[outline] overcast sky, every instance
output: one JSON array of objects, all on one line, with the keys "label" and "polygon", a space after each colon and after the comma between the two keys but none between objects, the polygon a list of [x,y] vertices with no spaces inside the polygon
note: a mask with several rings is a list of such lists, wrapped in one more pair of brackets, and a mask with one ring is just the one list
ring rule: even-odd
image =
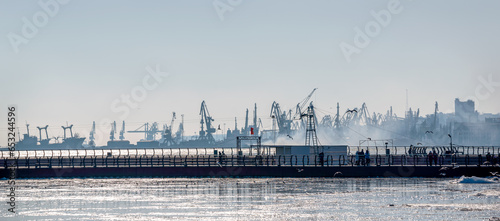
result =
[{"label": "overcast sky", "polygon": [[[134,129],[144,122],[170,122],[172,111],[185,115],[187,135],[193,135],[199,128],[199,111],[201,102],[205,100],[216,124],[234,127],[234,117],[238,117],[239,127],[243,126],[245,110],[257,103],[259,115],[265,126],[271,127],[269,112],[273,101],[279,102],[284,109],[292,108],[310,93],[313,88],[318,88],[312,99],[323,115],[327,113],[335,114],[336,102],[340,103],[342,113],[348,108],[360,107],[365,101],[370,112],[386,112],[391,105],[398,116],[404,116],[407,89],[409,107],[420,108],[421,114],[432,114],[437,100],[441,112],[453,112],[455,98],[475,100],[479,112],[500,113],[500,73],[500,1],[411,1],[407,0],[395,1],[382,0],[372,1],[266,1],[262,0],[152,1],[9,1],[1,0],[0,5],[0,101],[1,111],[0,145],[5,146],[7,105],[15,104],[18,109],[18,120],[23,134],[25,122],[31,123],[33,134],[36,126],[49,125],[51,136],[62,136],[61,124],[74,124],[76,131],[87,137],[92,121],[101,122],[126,120],[128,129]],[[133,106],[120,99],[130,95]]]}]

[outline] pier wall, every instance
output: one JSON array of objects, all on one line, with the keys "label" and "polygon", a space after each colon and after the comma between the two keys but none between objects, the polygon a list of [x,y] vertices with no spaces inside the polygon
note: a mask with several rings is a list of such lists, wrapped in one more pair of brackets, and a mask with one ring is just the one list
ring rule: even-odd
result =
[{"label": "pier wall", "polygon": [[[374,166],[320,167],[308,166],[304,167],[298,166],[229,166],[189,167],[123,167],[69,168],[20,168],[16,170],[16,178],[59,178],[88,177],[103,178],[126,177],[448,177],[471,176],[485,177],[490,176],[495,172],[500,173],[500,167],[488,166],[459,167],[427,166]],[[8,178],[10,175],[10,170],[4,169],[0,169],[0,178]]]}]

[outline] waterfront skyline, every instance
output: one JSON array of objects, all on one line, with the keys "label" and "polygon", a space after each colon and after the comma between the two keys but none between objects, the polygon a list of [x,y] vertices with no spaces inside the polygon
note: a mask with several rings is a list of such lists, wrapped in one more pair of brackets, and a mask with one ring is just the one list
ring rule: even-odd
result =
[{"label": "waterfront skyline", "polygon": [[[80,131],[89,130],[93,120],[98,123],[104,119],[130,122],[130,131],[146,122],[170,122],[172,112],[185,115],[186,135],[192,135],[199,130],[199,115],[200,103],[205,100],[213,117],[221,126],[234,128],[234,117],[238,117],[238,124],[243,126],[246,107],[252,110],[254,103],[258,103],[259,113],[265,127],[271,128],[269,113],[273,101],[278,101],[284,110],[292,108],[314,88],[318,88],[312,99],[317,106],[329,114],[335,114],[336,102],[340,103],[342,112],[349,108],[360,107],[365,101],[371,112],[384,113],[391,107],[398,116],[403,116],[407,106],[420,109],[422,115],[433,113],[436,100],[440,105],[440,112],[449,113],[454,111],[454,99],[475,99],[478,112],[500,113],[500,69],[495,58],[499,57],[500,42],[495,39],[500,33],[498,26],[500,2],[483,0],[480,4],[464,1],[417,2],[411,1],[377,1],[363,2],[339,1],[314,3],[298,1],[242,1],[233,5],[223,1],[184,2],[180,1],[122,2],[63,1],[5,2],[0,3],[0,54],[2,78],[0,98],[3,109],[12,104],[18,106],[18,124],[23,134],[25,121],[33,126],[51,125],[51,136],[61,136],[61,125],[74,124]],[[122,99],[124,95],[131,97],[136,93],[135,105],[129,105]],[[347,54],[344,50],[346,44],[355,47],[359,53]],[[0,122],[6,122],[6,110],[0,116]],[[5,146],[5,136],[1,136],[0,144]],[[6,131],[6,126],[1,126],[0,131]],[[139,96],[140,90],[148,95]]]}]

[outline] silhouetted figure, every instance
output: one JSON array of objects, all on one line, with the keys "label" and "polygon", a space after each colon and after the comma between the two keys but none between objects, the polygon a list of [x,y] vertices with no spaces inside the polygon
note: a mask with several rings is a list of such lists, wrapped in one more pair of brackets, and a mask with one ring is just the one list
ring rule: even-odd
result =
[{"label": "silhouetted figure", "polygon": [[320,164],[323,168],[324,164],[324,154],[322,151],[320,154],[319,152],[319,158]]},{"label": "silhouetted figure", "polygon": [[358,151],[356,151],[355,158],[355,164],[358,165],[359,165],[359,158],[360,152]]},{"label": "silhouetted figure", "polygon": [[370,164],[371,159],[370,158],[370,153],[368,149],[367,150],[365,154],[366,164],[368,167]]},{"label": "silhouetted figure", "polygon": [[360,153],[360,161],[361,165],[365,165],[365,154],[363,148]]},{"label": "silhouetted figure", "polygon": [[429,165],[432,166],[433,166],[433,162],[434,158],[433,160],[433,155],[432,151],[429,151],[428,156]]},{"label": "silhouetted figure", "polygon": [[434,165],[437,165],[438,163],[438,155],[434,149],[433,151],[433,155]]},{"label": "silhouetted figure", "polygon": [[218,152],[219,156],[219,164],[222,165],[223,163],[223,156],[221,152],[220,151]]}]

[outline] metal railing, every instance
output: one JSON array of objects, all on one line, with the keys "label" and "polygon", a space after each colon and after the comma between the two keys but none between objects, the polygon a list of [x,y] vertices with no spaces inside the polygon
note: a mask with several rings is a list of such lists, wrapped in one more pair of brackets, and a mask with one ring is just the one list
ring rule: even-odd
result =
[{"label": "metal railing", "polygon": [[437,154],[442,155],[449,154],[468,155],[480,155],[478,154],[486,155],[488,152],[493,155],[500,155],[500,146],[463,146],[455,145],[451,146],[446,146],[384,146],[348,146],[348,154],[354,154],[358,151],[365,150],[363,151],[369,150],[373,155],[381,154],[385,154],[388,149],[389,154],[399,155],[426,155],[431,151],[436,151]]},{"label": "metal railing", "polygon": [[488,160],[482,154],[474,155],[444,154],[433,157],[417,155],[375,155],[369,160],[366,158],[357,158],[353,155],[327,155],[323,157],[316,155],[255,155],[251,156],[245,155],[179,155],[141,154],[137,153],[128,155],[116,154],[85,155],[71,156],[56,155],[26,156],[18,156],[14,158],[10,158],[4,157],[0,158],[0,167],[6,168],[14,162],[17,167],[26,168],[36,168],[95,167],[207,167],[216,166],[220,167],[231,166],[254,166],[270,167],[274,166],[307,167],[370,166],[444,166],[448,165],[455,166],[490,166],[499,163],[499,156],[489,156]]},{"label": "metal railing", "polygon": [[[238,155],[237,148],[165,148],[145,149],[137,148],[135,149],[90,149],[68,150],[18,150],[14,151],[14,156],[23,158],[28,157],[82,157],[119,156],[164,156],[207,155],[223,154],[227,155]],[[485,156],[489,153],[496,156],[500,155],[500,146],[416,146],[392,146],[388,147],[366,146],[349,146],[347,154],[349,156],[354,155],[359,150],[369,150],[372,155],[383,155],[388,152],[391,155],[406,155],[410,158],[415,155],[425,156],[430,151],[435,151],[439,155],[448,155],[452,154],[461,155],[481,155]],[[5,158],[9,156],[12,151],[2,150],[0,153],[0,158]],[[244,149],[242,154],[250,156],[255,155],[251,149]],[[276,151],[269,151],[269,155],[276,155]]]}]

